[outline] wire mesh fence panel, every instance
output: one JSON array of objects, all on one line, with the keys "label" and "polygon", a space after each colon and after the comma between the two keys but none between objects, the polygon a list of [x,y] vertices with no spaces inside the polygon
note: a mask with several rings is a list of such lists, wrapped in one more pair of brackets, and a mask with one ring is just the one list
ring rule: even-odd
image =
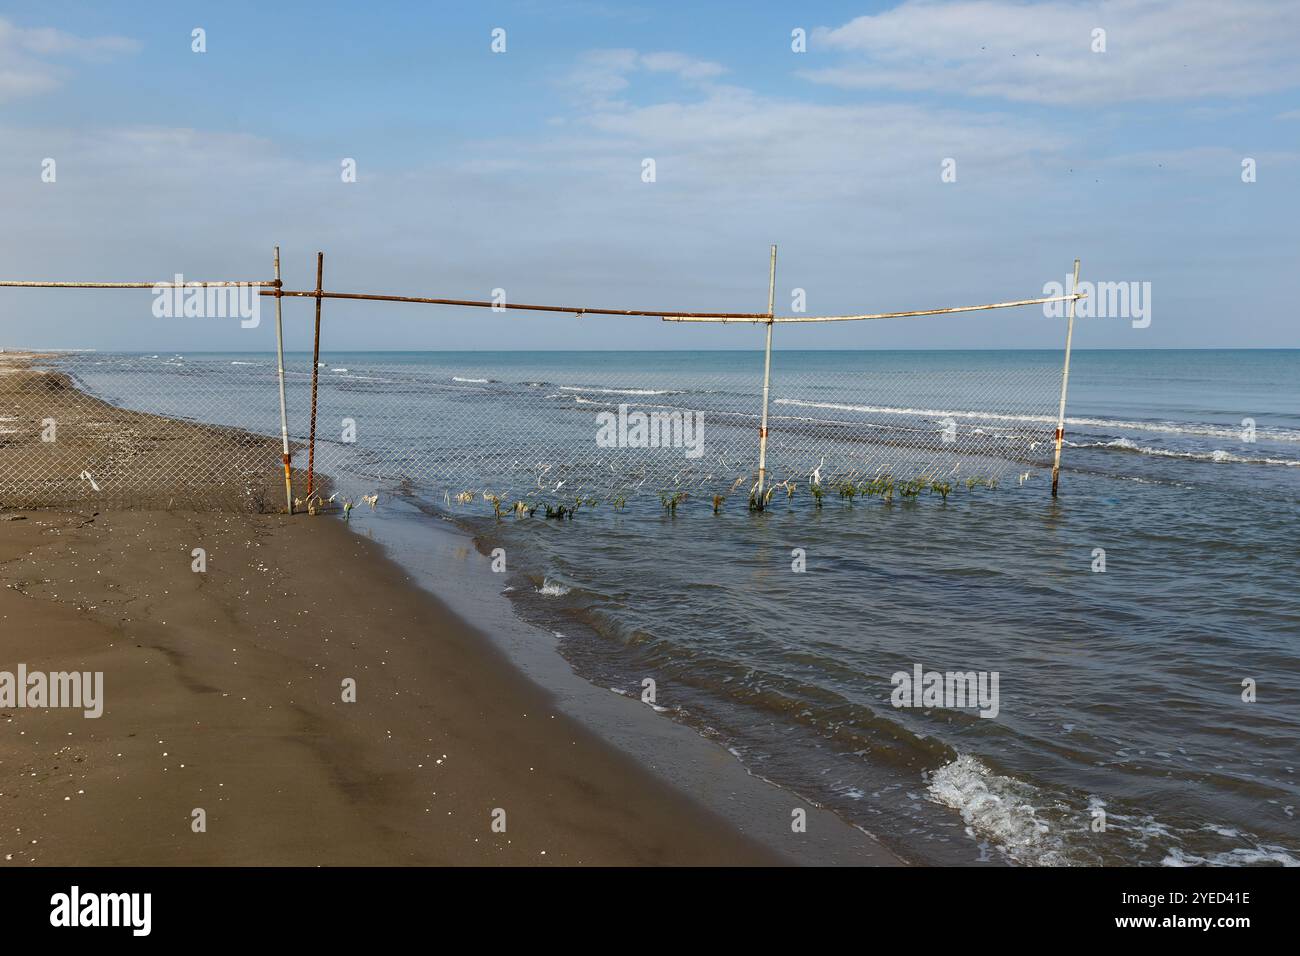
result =
[{"label": "wire mesh fence panel", "polygon": [[1061,352],[905,351],[794,352],[774,350],[768,456],[769,473],[775,481],[821,482],[830,485],[878,482],[960,484],[994,484],[1008,474],[1050,462],[1061,376]]},{"label": "wire mesh fence panel", "polygon": [[[314,471],[351,495],[403,489],[441,499],[467,495],[555,505],[649,495],[749,494],[757,476],[763,352],[747,350],[690,352],[337,352],[326,349],[319,367]],[[11,365],[0,380],[0,503],[30,505],[121,500],[263,508],[280,506],[277,363],[270,340],[263,352],[219,354],[85,353],[34,358],[31,369]],[[802,351],[773,349],[767,461],[769,481],[810,489],[891,480],[898,485],[988,483],[1050,461],[1061,353]],[[312,356],[299,352],[286,355],[286,390],[295,467],[306,468]],[[295,494],[305,497],[305,481],[296,479]]]},{"label": "wire mesh fence panel", "polygon": [[[354,475],[379,487],[402,487],[443,498],[500,498],[502,504],[626,498],[640,494],[748,494],[756,481],[762,400],[763,351],[334,353],[321,364],[316,469],[338,476]],[[1009,473],[1049,462],[1060,379],[1061,353],[798,351],[774,349],[768,452],[768,480],[804,486],[866,483],[886,476],[898,484],[994,484]]]},{"label": "wire mesh fence panel", "polygon": [[82,505],[99,507],[142,504],[178,507],[225,507],[254,510],[274,508],[275,469],[281,454],[274,366],[239,374],[243,356],[91,352],[1,356],[0,369],[0,506]]},{"label": "wire mesh fence panel", "polygon": [[754,470],[760,388],[752,353],[622,352],[556,352],[435,352],[394,355],[336,353],[321,367],[316,462],[320,470],[362,474],[379,482],[415,484],[445,494],[486,491],[506,497],[606,497],[719,484]]}]

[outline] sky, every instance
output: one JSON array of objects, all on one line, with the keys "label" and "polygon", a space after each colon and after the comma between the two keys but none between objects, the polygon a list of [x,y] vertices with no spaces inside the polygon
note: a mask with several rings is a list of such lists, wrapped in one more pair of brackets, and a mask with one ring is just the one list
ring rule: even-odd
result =
[{"label": "sky", "polygon": [[[778,244],[776,312],[792,315],[801,289],[808,315],[920,309],[1039,296],[1081,259],[1083,281],[1137,283],[1150,321],[1112,315],[1079,319],[1078,348],[1300,347],[1300,4],[1281,0],[1130,0],[1028,3],[988,0],[828,3],[420,3],[0,3],[0,278],[66,280],[270,279],[273,246],[281,246],[287,287],[312,288],[317,250],[324,252],[327,289],[488,300],[500,288],[508,301],[693,311],[765,311],[770,244]],[[762,329],[326,301],[325,349],[761,348]],[[0,290],[0,346],[198,351],[267,349],[274,336],[270,305],[254,330],[232,320],[156,318],[150,292]],[[1060,348],[1065,321],[1035,307],[949,317],[777,327],[780,346],[792,348]],[[309,347],[310,301],[285,301],[287,347]],[[194,52],[194,29],[203,29],[207,52]],[[355,160],[355,182],[344,182],[344,160]]]}]

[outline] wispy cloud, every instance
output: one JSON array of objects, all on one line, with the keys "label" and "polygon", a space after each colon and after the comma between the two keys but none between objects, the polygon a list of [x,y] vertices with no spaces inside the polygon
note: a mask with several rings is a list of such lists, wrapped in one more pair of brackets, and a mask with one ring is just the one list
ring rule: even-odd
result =
[{"label": "wispy cloud", "polygon": [[[809,80],[845,88],[926,92],[1058,105],[1099,105],[1123,102],[1221,97],[1236,98],[1285,90],[1300,85],[1300,5],[1266,0],[1111,0],[1094,4],[1054,2],[1028,4],[1014,0],[910,0],[896,8],[813,32],[813,50],[845,54],[841,63],[801,74]],[[1105,30],[1105,52],[1094,52],[1094,30]]]},{"label": "wispy cloud", "polygon": [[101,61],[133,53],[140,47],[136,41],[120,36],[82,37],[52,28],[22,28],[0,17],[0,102],[44,93],[59,87],[65,75],[63,60]]},{"label": "wispy cloud", "polygon": [[642,53],[631,48],[592,50],[582,56],[577,65],[567,72],[561,80],[561,85],[585,99],[599,105],[619,105],[614,97],[627,89],[633,75],[640,71],[672,75],[687,83],[699,84],[721,77],[727,70],[720,64],[671,51]]},{"label": "wispy cloud", "polygon": [[996,170],[999,177],[1019,166],[1029,175],[1034,164],[1067,148],[1066,140],[1030,120],[988,111],[964,111],[912,104],[822,104],[766,96],[737,86],[719,86],[694,97],[675,98],[643,106],[601,107],[571,122],[559,146],[567,152],[563,167],[599,171],[610,181],[623,177],[643,156],[657,159],[664,188],[674,193],[691,192],[712,200],[752,201],[755,193],[789,199],[837,201],[866,196],[886,197],[918,186],[931,193],[943,158],[957,156],[973,178],[982,170]]}]

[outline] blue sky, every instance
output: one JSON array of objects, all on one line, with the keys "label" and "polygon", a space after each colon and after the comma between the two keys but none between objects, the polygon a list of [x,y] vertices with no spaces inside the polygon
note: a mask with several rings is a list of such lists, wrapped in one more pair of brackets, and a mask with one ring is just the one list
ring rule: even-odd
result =
[{"label": "blue sky", "polygon": [[[1034,296],[1081,257],[1085,279],[1151,283],[1151,325],[1136,330],[1126,318],[1087,319],[1077,334],[1081,347],[1296,347],[1300,269],[1300,5],[1281,3],[1138,0],[1098,3],[934,2],[917,3],[717,4],[514,3],[490,4],[0,4],[0,271],[7,278],[74,279],[267,278],[273,244],[283,246],[288,284],[309,287],[320,248],[332,289],[482,298],[503,287],[509,299],[599,306],[759,311],[766,306],[767,244],[780,244],[777,311],[789,313],[793,288],[805,289],[810,313],[922,308]],[[655,320],[579,319],[327,302],[327,346],[339,348],[756,348],[758,329],[666,326]],[[263,349],[268,325],[154,319],[148,294],[0,290],[0,346],[178,349]],[[1063,323],[1032,309],[949,318],[779,329],[788,347],[1059,347]],[[303,344],[310,305],[287,304],[291,347]],[[491,30],[505,28],[507,53],[491,53]],[[206,29],[208,53],[191,52],[193,28]],[[358,182],[341,182],[342,159],[357,160]],[[807,53],[791,51],[792,29],[807,31]],[[44,158],[57,160],[57,182],[40,181]],[[1255,159],[1258,181],[1242,183],[1241,161]],[[956,160],[956,182],[940,181],[943,159]],[[656,160],[656,182],[641,182],[644,158]],[[1096,27],[1106,30],[1106,52],[1091,50]]]}]

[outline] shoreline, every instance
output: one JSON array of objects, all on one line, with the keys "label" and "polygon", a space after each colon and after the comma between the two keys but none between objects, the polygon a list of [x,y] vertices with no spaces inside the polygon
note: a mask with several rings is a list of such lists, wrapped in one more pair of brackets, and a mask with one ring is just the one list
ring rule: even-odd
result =
[{"label": "shoreline", "polygon": [[[573,714],[578,693],[560,694],[535,682],[535,674],[408,575],[381,547],[330,516],[158,510],[155,504],[139,511],[12,510],[0,514],[0,617],[10,637],[6,663],[35,669],[104,671],[104,716],[94,720],[67,709],[0,711],[13,744],[0,763],[0,798],[13,825],[0,849],[12,864],[435,864],[764,865],[806,862],[900,863],[866,835],[827,857],[843,821],[749,775],[722,747],[569,674],[605,702],[626,740],[651,731],[691,734],[678,741],[697,781],[712,782],[711,799],[610,742]],[[128,412],[67,387],[48,390],[29,422],[76,412],[58,402],[90,404],[99,419],[147,423],[168,454],[226,429]],[[0,392],[11,410],[33,393],[13,388],[25,355],[8,352]],[[785,819],[746,828],[746,806],[779,807]],[[789,808],[806,805],[814,841],[789,832]],[[356,703],[341,700],[341,681],[356,680]],[[206,551],[207,571],[190,569],[195,546]],[[505,810],[505,833],[491,827],[497,809]],[[194,831],[195,809],[205,811],[206,831]]]},{"label": "shoreline", "polygon": [[[377,513],[362,512],[353,517],[353,531],[373,536],[400,566],[410,571],[412,583],[429,591],[462,619],[488,622],[477,629],[521,672],[552,695],[558,709],[686,795],[796,863],[810,865],[911,865],[863,828],[792,789],[753,772],[720,741],[695,726],[656,711],[634,697],[622,695],[579,674],[560,651],[558,635],[522,617],[501,586],[502,575],[491,572],[491,555],[483,550],[479,538],[446,515],[431,512],[402,499],[392,499]],[[798,806],[807,813],[807,831],[795,838],[790,829],[791,811]]]}]

